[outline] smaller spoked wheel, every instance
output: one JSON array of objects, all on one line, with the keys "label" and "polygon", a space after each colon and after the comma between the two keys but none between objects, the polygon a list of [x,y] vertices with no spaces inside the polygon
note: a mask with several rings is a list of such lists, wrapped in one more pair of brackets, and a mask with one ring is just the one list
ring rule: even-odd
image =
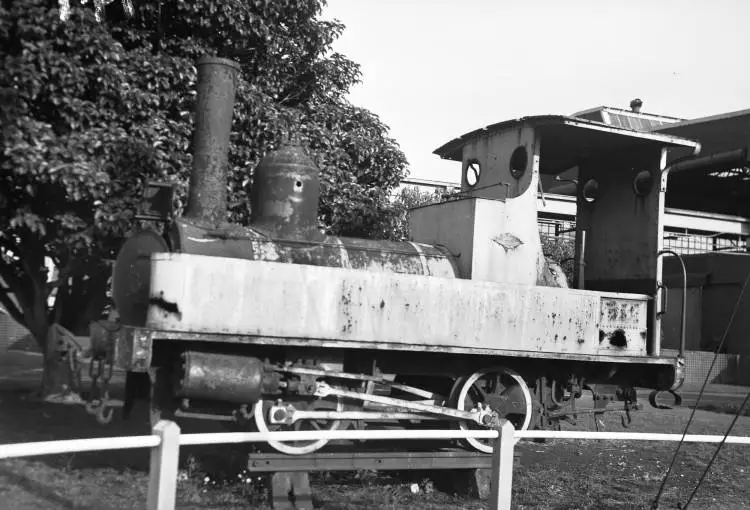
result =
[{"label": "smaller spoked wheel", "polygon": [[[471,375],[457,379],[451,393],[451,403],[457,410],[470,411],[480,405],[488,406],[502,418],[509,420],[517,430],[526,430],[530,426],[532,415],[532,398],[528,386],[520,375],[509,369],[502,367],[497,367],[480,370]],[[493,453],[493,440],[468,438],[464,440],[468,446],[484,453]],[[462,430],[481,430],[486,428],[474,422],[463,420],[457,423]]]},{"label": "smaller spoked wheel", "polygon": [[[259,400],[254,406],[253,413],[255,424],[259,432],[282,431],[304,431],[327,430],[338,430],[343,422],[336,420],[300,419],[291,424],[270,424],[269,411],[275,403],[269,400]],[[343,401],[335,397],[323,399],[316,397],[306,398],[298,397],[292,400],[285,400],[283,404],[292,404],[297,411],[344,411]],[[268,441],[268,445],[279,452],[291,455],[302,455],[311,453],[320,449],[329,442],[325,439],[310,441]]]}]

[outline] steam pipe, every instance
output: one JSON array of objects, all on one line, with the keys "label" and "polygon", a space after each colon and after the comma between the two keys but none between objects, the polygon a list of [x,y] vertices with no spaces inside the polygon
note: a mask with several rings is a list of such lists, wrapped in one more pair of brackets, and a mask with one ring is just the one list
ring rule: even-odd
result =
[{"label": "steam pipe", "polygon": [[[748,148],[741,148],[712,154],[705,156],[682,160],[674,163],[661,171],[661,191],[666,193],[667,187],[667,180],[670,173],[675,172],[680,172],[697,170],[709,168],[717,170],[722,169],[726,169],[746,165],[748,161]],[[640,175],[636,179],[640,179]]]},{"label": "steam pipe", "polygon": [[667,254],[675,256],[679,260],[682,270],[683,278],[682,291],[683,289],[682,298],[682,306],[680,332],[680,342],[679,357],[684,359],[685,345],[686,341],[685,337],[686,333],[686,295],[687,283],[686,268],[682,257],[674,251],[670,250],[661,250],[657,255],[657,257]]},{"label": "steam pipe", "polygon": [[187,207],[184,216],[189,219],[196,220],[217,226],[225,220],[227,211],[227,171],[229,143],[235,97],[236,80],[241,66],[232,60],[215,57],[203,57],[198,62],[198,80],[195,112],[194,157],[189,186]]},{"label": "steam pipe", "polygon": [[747,159],[747,148],[743,148],[718,153],[714,153],[709,155],[687,160],[681,161],[669,166],[668,169],[672,172],[677,172],[693,170],[709,167],[724,167],[738,165],[746,163]]}]

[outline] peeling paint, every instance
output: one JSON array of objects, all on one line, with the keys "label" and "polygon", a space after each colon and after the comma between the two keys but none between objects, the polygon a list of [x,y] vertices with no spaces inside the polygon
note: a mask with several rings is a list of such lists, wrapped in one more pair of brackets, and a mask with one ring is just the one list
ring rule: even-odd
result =
[{"label": "peeling paint", "polygon": [[149,298],[149,305],[154,306],[162,312],[165,318],[171,315],[175,315],[179,321],[182,319],[182,314],[177,303],[166,301],[164,298],[164,293],[160,292],[157,296],[153,296]]},{"label": "peeling paint", "polygon": [[623,347],[627,346],[627,340],[624,329],[617,329],[609,335],[609,341],[610,345],[617,347]]},{"label": "peeling paint", "polygon": [[[179,303],[182,317],[166,316],[155,305],[149,313],[149,327],[178,331],[211,332],[278,338],[307,338],[328,341],[379,342],[384,344],[429,345],[435,348],[477,348],[533,352],[573,352],[577,354],[598,355],[616,351],[618,355],[646,355],[645,341],[640,336],[645,327],[647,297],[621,299],[612,294],[559,288],[483,283],[460,279],[426,278],[418,275],[363,271],[294,264],[282,264],[177,254],[158,254],[153,259],[153,288],[170,290],[164,301]],[[610,322],[608,311],[615,308],[619,320],[622,302],[627,302],[626,313],[641,322],[623,324]],[[619,329],[623,331],[626,345],[618,348],[619,335],[612,343],[599,340]],[[211,294],[190,292],[195,288],[212,288]],[[643,309],[631,314],[630,304]]]}]

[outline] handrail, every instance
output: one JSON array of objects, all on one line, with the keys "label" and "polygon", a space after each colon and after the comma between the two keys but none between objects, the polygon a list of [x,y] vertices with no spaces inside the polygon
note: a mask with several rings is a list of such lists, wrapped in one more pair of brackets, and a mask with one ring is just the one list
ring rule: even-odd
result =
[{"label": "handrail", "polygon": [[674,256],[677,258],[681,265],[683,279],[682,286],[682,303],[680,330],[680,342],[679,357],[684,359],[685,355],[686,333],[686,309],[687,295],[686,297],[687,289],[687,273],[685,264],[683,259],[677,252],[667,249],[658,252],[657,257],[667,254]]},{"label": "handrail", "polygon": [[6,444],[0,444],[0,459],[69,453],[73,453],[121,449],[152,448],[160,445],[161,439],[155,435],[146,436],[130,436],[63,440]]},{"label": "handrail", "polygon": [[[475,438],[480,439],[498,439],[498,430],[436,430],[426,429],[422,430],[388,431],[374,430],[359,431],[355,430],[253,432],[243,433],[209,433],[181,434],[179,444],[183,446],[226,444],[273,441],[282,442],[288,441],[335,440],[394,440],[414,439],[422,440]],[[146,436],[129,436],[109,438],[95,438],[4,444],[0,444],[0,459],[35,456],[121,449],[153,448],[161,444],[160,438],[154,434]],[[523,430],[514,432],[514,439],[563,439],[596,440],[679,441],[683,434],[655,433],[566,431]],[[717,443],[723,441],[724,435],[693,434],[684,436],[684,442],[709,443]],[[750,437],[740,436],[728,436],[725,442],[732,444],[750,444]]]}]

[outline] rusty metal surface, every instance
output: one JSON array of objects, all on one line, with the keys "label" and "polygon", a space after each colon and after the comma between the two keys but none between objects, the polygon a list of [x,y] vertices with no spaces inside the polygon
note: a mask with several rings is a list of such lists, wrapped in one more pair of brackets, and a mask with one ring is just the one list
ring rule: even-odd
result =
[{"label": "rusty metal surface", "polygon": [[449,253],[437,247],[407,242],[395,242],[326,236],[317,229],[317,214],[320,191],[319,170],[301,147],[286,146],[265,156],[254,173],[251,200],[252,217],[250,227],[228,224],[207,226],[205,222],[187,218],[178,219],[173,225],[170,234],[171,245],[177,252],[222,257],[358,269],[373,271],[385,271],[446,277],[455,277],[454,264]]},{"label": "rusty metal surface", "polygon": [[570,160],[573,153],[580,153],[588,146],[589,150],[594,147],[606,147],[608,141],[609,149],[615,144],[621,147],[636,144],[658,146],[668,145],[690,147],[696,147],[698,143],[681,137],[652,132],[643,132],[610,126],[601,123],[573,117],[558,115],[543,115],[539,116],[531,116],[500,122],[465,134],[446,143],[432,152],[445,159],[461,160],[462,147],[468,142],[498,131],[511,129],[526,125],[545,130],[549,134],[544,138],[557,138],[560,143],[547,155],[554,167],[557,163]]},{"label": "rusty metal surface", "polygon": [[[580,165],[579,175],[581,183],[596,179],[599,186],[597,200],[588,202],[579,196],[577,208],[576,239],[576,260],[581,258],[581,239],[585,235],[586,244],[583,256],[585,263],[585,288],[606,291],[623,291],[647,294],[655,297],[650,303],[648,322],[648,353],[659,354],[661,333],[660,318],[657,313],[661,308],[661,295],[657,293],[657,283],[661,278],[662,261],[658,255],[663,246],[664,214],[664,194],[659,191],[658,176],[665,163],[665,150],[657,147],[634,147],[624,151],[591,159]],[[637,175],[646,170],[654,176],[653,185],[646,193],[636,193],[633,183]]]},{"label": "rusty metal surface", "polygon": [[648,308],[647,301],[616,298],[602,298],[601,303],[600,336],[600,349],[617,351],[624,347],[635,345],[637,350],[646,352]]},{"label": "rusty metal surface", "polygon": [[228,151],[234,105],[236,81],[240,68],[239,64],[231,60],[214,57],[204,57],[197,63],[198,71],[197,100],[195,112],[195,121],[193,169],[191,173],[187,206],[184,216],[212,224],[217,224],[226,220],[227,208],[226,192]]},{"label": "rusty metal surface", "polygon": [[177,395],[181,397],[212,400],[218,400],[242,404],[254,403],[260,398],[263,387],[263,362],[256,358],[245,356],[229,355],[192,351],[187,351],[182,354]]},{"label": "rusty metal surface", "polygon": [[[537,284],[545,266],[536,218],[536,206],[534,194],[529,190],[525,195],[505,202],[480,198],[473,198],[436,204],[416,209],[410,212],[410,227],[413,239],[431,245],[440,245],[454,255],[459,277],[478,281],[533,285]],[[519,240],[520,244],[510,247],[503,246],[497,238],[510,235]]]},{"label": "rusty metal surface", "polygon": [[289,232],[282,237],[256,228],[236,226],[226,226],[219,229],[209,229],[185,219],[178,219],[170,236],[176,250],[184,253],[241,259],[346,268],[379,272],[393,272],[453,278],[456,273],[451,255],[443,248],[417,243],[360,239],[320,235],[316,238],[310,238],[309,232]]},{"label": "rusty metal surface", "polygon": [[[476,282],[457,279],[431,278],[403,274],[345,270],[302,265],[282,264],[181,254],[157,254],[152,257],[152,278],[151,297],[161,300],[150,307],[147,325],[152,328],[199,333],[219,333],[286,338],[305,338],[322,340],[429,346],[435,348],[459,348],[597,355],[601,354],[646,355],[636,341],[620,347],[602,346],[599,341],[602,293],[591,291]],[[610,297],[648,301],[646,296],[608,293]]]},{"label": "rusty metal surface", "polygon": [[256,228],[267,229],[278,235],[285,235],[297,232],[307,232],[308,237],[321,237],[317,229],[317,218],[320,190],[319,171],[312,160],[300,146],[286,146],[265,156],[254,171],[251,193],[251,222]]},{"label": "rusty metal surface", "polygon": [[156,233],[152,231],[145,230],[137,233],[126,240],[119,252],[113,268],[112,296],[122,323],[130,325],[139,326],[145,323],[148,306],[150,275],[150,254],[169,251],[166,241]]},{"label": "rusty metal surface", "polygon": [[116,367],[135,372],[145,372],[150,368],[153,354],[153,341],[156,333],[150,329],[144,328],[123,326],[113,335],[112,339],[114,343],[114,354],[113,359]]},{"label": "rusty metal surface", "polygon": [[[464,140],[462,147],[462,189],[458,200],[421,207],[409,212],[409,222],[413,239],[426,243],[443,245],[452,253],[461,255],[457,259],[461,277],[476,280],[559,287],[568,287],[562,271],[551,267],[543,254],[537,221],[538,212],[537,193],[540,188],[540,152],[542,145],[539,132],[530,125],[516,125]],[[470,165],[478,165],[481,169],[475,183],[470,183],[465,176]]]},{"label": "rusty metal surface", "polygon": [[[434,353],[435,349],[428,345],[413,345],[382,342],[354,342],[342,340],[323,340],[295,337],[279,338],[250,335],[239,335],[216,333],[201,333],[143,328],[123,328],[133,330],[148,331],[155,340],[240,344],[251,346],[277,346],[307,348],[362,349],[377,351],[426,352]],[[644,356],[608,354],[594,355],[498,349],[447,347],[440,350],[443,354],[471,354],[489,356],[496,356],[500,358],[532,358],[542,360],[584,361],[591,362],[638,365],[674,365],[675,358],[667,356]],[[117,342],[133,341],[121,333],[117,338]]]},{"label": "rusty metal surface", "polygon": [[[460,450],[422,451],[396,451],[380,449],[370,451],[317,453],[313,454],[293,456],[282,454],[254,454],[249,456],[247,470],[254,473],[302,471],[344,471],[364,469],[373,470],[422,470],[487,469],[491,468],[491,455]],[[520,454],[516,454],[513,461],[518,464],[521,458]]]},{"label": "rusty metal surface", "polygon": [[[536,285],[545,268],[537,222],[537,194],[539,179],[539,152],[540,144],[536,131],[531,127],[522,125],[467,140],[462,145],[462,184],[461,199],[419,208],[410,212],[409,220],[413,239],[423,243],[444,245],[451,253],[460,254],[457,261],[463,279]],[[465,171],[472,162],[482,167],[477,181],[474,186],[466,180]],[[523,171],[515,171],[513,155],[520,150],[526,155]],[[512,244],[502,241],[513,238]]]}]

